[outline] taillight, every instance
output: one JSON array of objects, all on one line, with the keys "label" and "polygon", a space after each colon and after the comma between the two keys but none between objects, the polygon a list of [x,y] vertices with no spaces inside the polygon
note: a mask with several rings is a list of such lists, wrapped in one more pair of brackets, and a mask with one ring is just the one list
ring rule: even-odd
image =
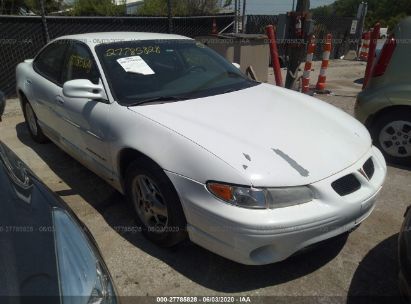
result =
[{"label": "taillight", "polygon": [[373,77],[377,77],[382,76],[385,72],[388,66],[394,52],[397,45],[396,39],[392,34],[386,41],[376,64],[373,71]]}]

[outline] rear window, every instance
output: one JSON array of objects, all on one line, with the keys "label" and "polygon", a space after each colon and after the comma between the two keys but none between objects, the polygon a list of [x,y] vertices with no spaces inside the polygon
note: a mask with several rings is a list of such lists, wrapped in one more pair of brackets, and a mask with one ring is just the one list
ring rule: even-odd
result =
[{"label": "rear window", "polygon": [[34,69],[40,74],[51,81],[57,84],[61,85],[61,73],[67,47],[67,42],[63,41],[57,41],[47,46],[34,60]]}]

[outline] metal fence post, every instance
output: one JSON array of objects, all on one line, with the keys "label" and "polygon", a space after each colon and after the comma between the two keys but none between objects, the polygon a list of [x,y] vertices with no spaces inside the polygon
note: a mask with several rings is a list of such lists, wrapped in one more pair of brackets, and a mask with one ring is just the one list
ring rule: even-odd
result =
[{"label": "metal fence post", "polygon": [[172,7],[172,2],[171,0],[167,0],[168,17],[168,33],[173,33],[173,24]]},{"label": "metal fence post", "polygon": [[239,33],[239,15],[240,5],[239,0],[235,0],[234,11],[235,16],[234,19],[234,33],[237,34]]},{"label": "metal fence post", "polygon": [[44,0],[40,0],[41,15],[42,21],[43,29],[45,40],[45,41],[47,44],[50,40],[50,38],[48,30],[47,22],[45,14],[45,11]]},{"label": "metal fence post", "polygon": [[243,0],[242,18],[242,33],[246,33],[246,13],[247,1],[245,0]]},{"label": "metal fence post", "polygon": [[360,47],[361,39],[364,29],[365,25],[365,21],[368,10],[368,3],[366,2],[362,2],[359,7],[357,15],[357,19],[359,20],[359,26],[358,26],[355,39],[356,39],[356,50],[358,53],[358,51]]}]

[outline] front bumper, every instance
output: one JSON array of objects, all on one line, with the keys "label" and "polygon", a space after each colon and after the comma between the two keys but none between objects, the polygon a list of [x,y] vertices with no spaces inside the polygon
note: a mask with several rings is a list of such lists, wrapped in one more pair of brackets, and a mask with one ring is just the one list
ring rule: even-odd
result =
[{"label": "front bumper", "polygon": [[[173,173],[167,172],[180,197],[187,220],[189,237],[195,243],[215,253],[242,264],[255,265],[269,264],[283,260],[306,247],[341,234],[350,230],[359,224],[369,216],[374,208],[376,199],[384,181],[386,173],[386,166],[383,157],[379,151],[374,147],[355,164],[339,173],[316,183],[309,185],[315,195],[315,199],[309,203],[284,208],[260,210],[246,209],[230,205],[219,200],[209,193],[205,185]],[[362,176],[361,187],[358,191],[343,197],[339,196],[331,187],[332,182],[348,174],[360,174],[358,171],[371,156],[375,165],[375,172],[373,177],[369,182]]]}]

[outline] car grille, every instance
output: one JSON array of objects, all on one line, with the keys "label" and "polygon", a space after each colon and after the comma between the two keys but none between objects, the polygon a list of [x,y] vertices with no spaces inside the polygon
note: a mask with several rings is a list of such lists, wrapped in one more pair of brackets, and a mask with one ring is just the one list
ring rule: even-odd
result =
[{"label": "car grille", "polygon": [[367,175],[370,180],[371,180],[374,174],[375,170],[374,164],[372,158],[369,158],[364,164],[363,169],[364,171]]},{"label": "car grille", "polygon": [[361,185],[357,178],[352,174],[349,174],[335,181],[331,184],[332,188],[341,196],[345,196],[350,194],[353,193],[361,188]]}]

